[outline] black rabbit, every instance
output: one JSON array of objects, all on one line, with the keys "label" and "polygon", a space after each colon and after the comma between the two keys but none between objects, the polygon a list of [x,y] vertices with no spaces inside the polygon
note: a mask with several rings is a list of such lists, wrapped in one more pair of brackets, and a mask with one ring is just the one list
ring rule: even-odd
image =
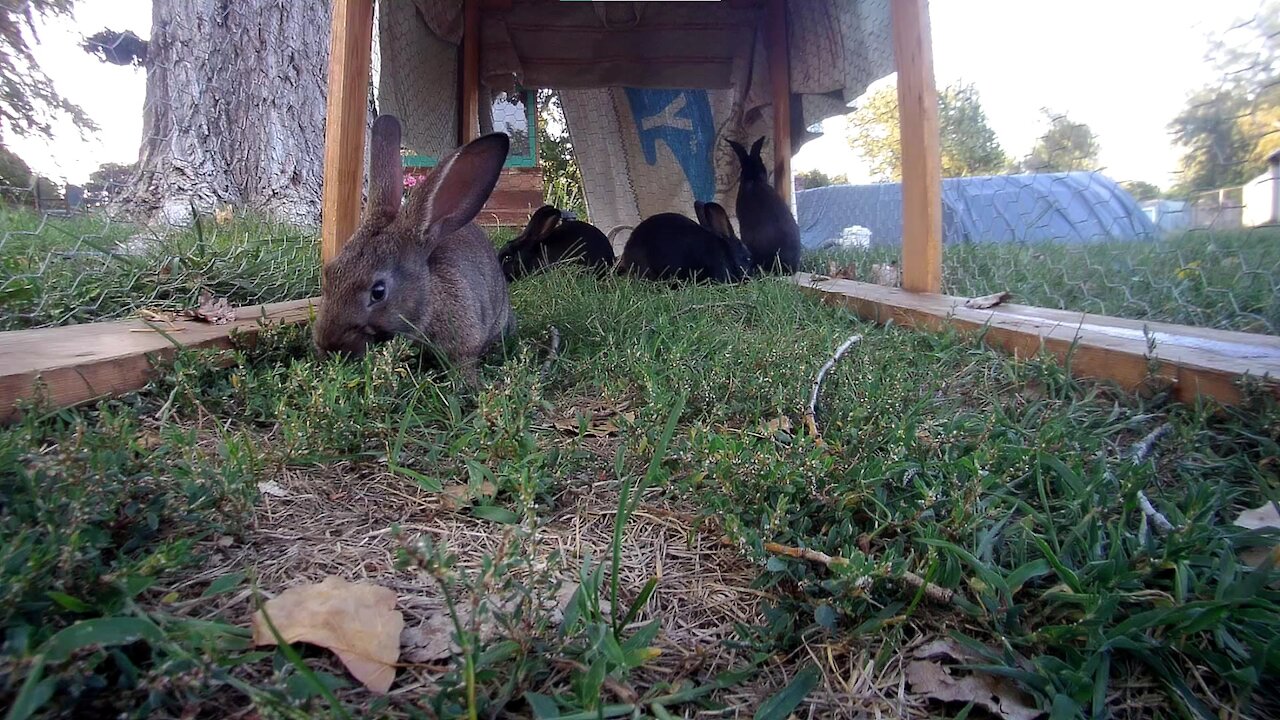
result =
[{"label": "black rabbit", "polygon": [[739,159],[741,170],[736,206],[742,241],[750,251],[756,268],[769,272],[795,273],[800,267],[801,244],[798,225],[788,206],[769,183],[767,170],[759,155],[764,141],[763,136],[753,144],[750,153],[741,145],[733,141],[727,141]]},{"label": "black rabbit", "polygon": [[499,258],[504,274],[509,282],[536,272],[549,265],[564,262],[576,262],[595,267],[602,273],[607,273],[615,263],[615,254],[606,236],[592,224],[576,220],[562,221],[561,211],[547,204],[534,213],[524,231],[499,251]]},{"label": "black rabbit", "polygon": [[716,282],[738,282],[748,275],[752,264],[750,253],[734,234],[726,212],[716,203],[699,204],[694,207],[703,225],[677,213],[663,213],[649,217],[639,224],[628,239],[619,264],[619,272],[654,280],[706,280]]}]

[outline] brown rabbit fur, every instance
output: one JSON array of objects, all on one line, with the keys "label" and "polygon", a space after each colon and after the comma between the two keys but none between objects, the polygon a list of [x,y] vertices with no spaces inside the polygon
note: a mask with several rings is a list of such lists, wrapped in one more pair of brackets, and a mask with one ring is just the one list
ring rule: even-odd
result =
[{"label": "brown rabbit fur", "polygon": [[516,327],[506,284],[495,250],[486,233],[472,222],[492,192],[509,150],[509,138],[500,132],[486,135],[444,157],[425,180],[414,187],[401,210],[403,178],[400,123],[391,115],[377,117],[371,135],[368,203],[360,225],[339,254],[323,271],[322,301],[312,338],[320,354],[337,353],[359,358],[369,345],[403,335],[436,348],[474,385],[477,359]]}]

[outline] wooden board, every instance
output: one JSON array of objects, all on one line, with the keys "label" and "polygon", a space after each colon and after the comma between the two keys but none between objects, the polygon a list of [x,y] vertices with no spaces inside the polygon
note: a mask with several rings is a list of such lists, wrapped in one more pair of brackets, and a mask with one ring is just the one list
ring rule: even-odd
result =
[{"label": "wooden board", "polygon": [[367,103],[370,79],[373,24],[373,0],[333,0],[325,138],[324,172],[322,209],[321,257],[325,265],[337,256],[342,246],[355,230],[359,221],[364,185],[365,140],[367,121]]},{"label": "wooden board", "polygon": [[165,326],[137,319],[0,333],[0,423],[9,423],[19,418],[15,403],[33,398],[42,382],[47,400],[53,407],[68,407],[141,389],[152,379],[155,361],[172,357],[176,350],[175,343],[187,348],[231,347],[231,332],[249,336],[255,335],[265,322],[276,324],[295,324],[309,321],[319,298],[305,300],[237,308],[237,320],[224,326],[194,321],[176,321],[179,331],[163,334],[153,330]]},{"label": "wooden board", "polygon": [[461,47],[462,59],[459,77],[460,86],[459,123],[460,144],[464,145],[479,137],[480,59],[480,0],[464,0],[464,31]]},{"label": "wooden board", "polygon": [[788,27],[785,0],[769,0],[768,15],[766,22],[766,40],[767,56],[770,74],[771,97],[773,113],[773,155],[774,159],[773,182],[775,189],[789,208],[792,204],[791,96]]},{"label": "wooden board", "polygon": [[893,38],[899,102],[902,169],[903,225],[903,288],[914,292],[941,293],[942,273],[942,225],[941,170],[938,97],[934,77],[927,0],[892,0]]},{"label": "wooden board", "polygon": [[[821,280],[804,273],[795,276],[801,287],[820,296],[824,302],[846,308],[865,319],[881,324],[891,321],[902,326],[934,330],[951,327],[980,333],[987,344],[1027,359],[1046,349],[1064,361],[1069,357],[1069,368],[1076,377],[1114,381],[1126,390],[1138,390],[1152,378],[1172,384],[1173,395],[1180,401],[1191,402],[1203,395],[1227,404],[1239,403],[1241,396],[1237,383],[1243,376],[1268,377],[1270,390],[1280,398],[1280,337],[1115,318],[1085,313],[1005,304],[986,310],[965,308],[965,299],[937,294],[912,293],[900,289],[845,280]],[[1155,342],[1154,351],[1148,355],[1148,336]]]}]

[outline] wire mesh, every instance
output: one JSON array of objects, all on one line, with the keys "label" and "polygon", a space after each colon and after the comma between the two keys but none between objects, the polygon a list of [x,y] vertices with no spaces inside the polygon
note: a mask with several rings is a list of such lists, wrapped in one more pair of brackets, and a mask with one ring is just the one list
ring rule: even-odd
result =
[{"label": "wire mesh", "polygon": [[[943,292],[969,297],[1008,291],[1019,303],[1129,318],[1280,335],[1280,1],[1264,0],[1253,15],[1234,21],[1224,15],[1217,30],[1210,30],[1205,66],[1215,81],[1193,92],[1179,113],[1166,120],[1172,153],[1180,169],[1163,188],[1119,175],[1102,165],[1106,140],[1069,113],[1043,111],[1043,135],[1020,157],[1005,157],[981,113],[973,85],[958,84],[940,89],[943,181]],[[902,226],[896,96],[891,85],[862,97],[849,117],[849,140],[880,183],[827,185],[832,179],[815,172],[799,179],[811,185],[797,194],[798,216],[812,271],[874,282],[894,282],[897,273],[884,270],[900,262]],[[1115,107],[1115,113],[1144,112],[1140,107]]]}]

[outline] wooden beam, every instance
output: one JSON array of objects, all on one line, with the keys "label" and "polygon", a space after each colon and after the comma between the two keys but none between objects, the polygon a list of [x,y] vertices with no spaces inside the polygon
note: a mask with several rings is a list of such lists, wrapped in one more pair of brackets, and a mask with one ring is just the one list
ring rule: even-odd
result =
[{"label": "wooden beam", "polygon": [[790,63],[788,27],[785,0],[769,0],[768,13],[766,20],[766,51],[770,74],[771,97],[773,114],[773,151],[774,161],[773,176],[775,189],[789,207],[792,203],[791,91],[790,78]]},{"label": "wooden beam", "polygon": [[[915,293],[890,287],[844,280],[823,280],[811,274],[799,274],[796,279],[802,288],[819,296],[825,303],[849,309],[860,317],[881,324],[891,321],[902,326],[936,331],[949,327],[980,334],[986,344],[1026,359],[1046,350],[1068,364],[1073,376],[1114,382],[1129,392],[1147,387],[1150,380],[1171,384],[1172,393],[1179,401],[1189,403],[1202,396],[1227,404],[1239,403],[1241,395],[1237,382],[1246,375],[1259,379],[1267,375],[1266,387],[1280,399],[1280,337],[1133,320],[1005,303],[988,310],[964,308],[965,299],[943,295]],[[1155,352],[1148,353],[1148,337],[1155,341]]]},{"label": "wooden beam", "polygon": [[321,250],[322,261],[326,264],[334,259],[359,222],[364,182],[365,137],[367,125],[368,85],[370,81],[373,22],[373,0],[333,0],[325,139]]},{"label": "wooden beam", "polygon": [[893,39],[899,99],[903,206],[903,242],[902,251],[903,287],[912,292],[939,293],[942,288],[942,224],[941,173],[938,99],[934,76],[927,0],[892,0]]},{"label": "wooden beam", "polygon": [[61,408],[139,390],[153,378],[155,362],[173,357],[178,346],[186,348],[230,348],[233,333],[242,338],[253,338],[265,324],[297,324],[309,321],[319,298],[237,308],[237,320],[222,326],[196,321],[175,321],[174,328],[137,319],[0,333],[0,424],[18,420],[17,402],[35,398],[40,392],[52,407]]},{"label": "wooden beam", "polygon": [[459,136],[460,144],[465,144],[479,137],[480,87],[480,0],[464,0],[464,31],[462,45],[462,64],[460,76],[461,89]]}]

